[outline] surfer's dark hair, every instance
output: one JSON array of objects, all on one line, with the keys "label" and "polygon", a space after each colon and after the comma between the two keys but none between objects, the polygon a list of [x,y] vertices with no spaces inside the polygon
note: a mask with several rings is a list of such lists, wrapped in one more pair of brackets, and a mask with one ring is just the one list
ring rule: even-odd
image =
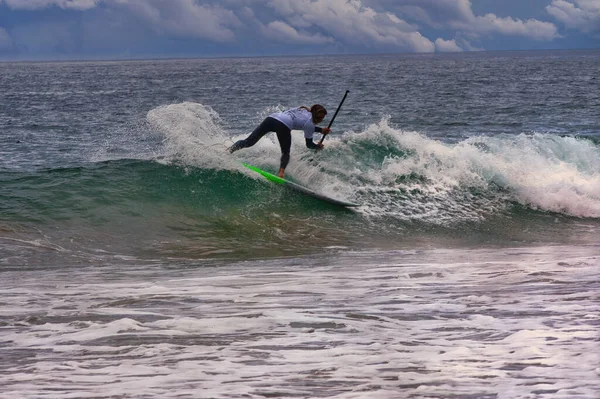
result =
[{"label": "surfer's dark hair", "polygon": [[317,119],[320,114],[321,115],[323,116],[327,115],[327,111],[322,105],[318,104],[314,104],[309,108],[305,106],[303,106],[299,107],[305,109],[310,112],[311,112],[312,116],[313,124]]}]

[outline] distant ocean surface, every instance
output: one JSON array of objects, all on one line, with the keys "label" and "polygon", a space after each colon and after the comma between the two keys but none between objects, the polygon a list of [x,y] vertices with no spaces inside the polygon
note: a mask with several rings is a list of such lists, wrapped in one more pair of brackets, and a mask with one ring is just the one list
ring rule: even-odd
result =
[{"label": "distant ocean surface", "polygon": [[[23,398],[590,398],[600,396],[600,50],[480,53],[126,61],[0,63],[0,397]],[[246,162],[275,173],[281,153],[274,133],[266,136],[255,146],[229,155],[225,148],[249,134],[269,113],[301,105],[323,104],[332,116],[346,89],[351,91],[319,153],[305,148],[302,132],[294,132],[288,178],[324,194],[362,204],[353,210],[336,207],[269,183],[240,164]]]}]

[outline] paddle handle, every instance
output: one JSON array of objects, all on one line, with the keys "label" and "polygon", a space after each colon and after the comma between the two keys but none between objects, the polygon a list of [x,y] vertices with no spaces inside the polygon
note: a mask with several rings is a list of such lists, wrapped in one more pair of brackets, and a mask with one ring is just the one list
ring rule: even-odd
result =
[{"label": "paddle handle", "polygon": [[[346,98],[349,92],[347,89],[338,107],[329,123],[327,128],[331,128],[332,125]],[[323,135],[321,139],[318,144],[321,145],[323,142],[326,136],[327,135]]]}]

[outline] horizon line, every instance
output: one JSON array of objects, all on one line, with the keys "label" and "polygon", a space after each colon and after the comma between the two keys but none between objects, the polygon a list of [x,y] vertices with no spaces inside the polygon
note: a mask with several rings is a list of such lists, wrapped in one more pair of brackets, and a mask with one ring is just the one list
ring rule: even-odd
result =
[{"label": "horizon line", "polygon": [[348,53],[326,53],[304,54],[282,54],[260,55],[210,55],[206,56],[196,55],[164,55],[166,56],[156,55],[124,56],[125,57],[113,56],[105,56],[61,57],[40,57],[6,58],[0,57],[0,63],[19,63],[68,62],[115,62],[140,61],[194,60],[244,59],[277,58],[298,58],[321,57],[380,56],[452,56],[492,53],[514,53],[537,52],[563,52],[600,51],[600,47],[584,47],[580,48],[573,48],[567,49],[563,48],[543,49],[512,49],[490,50],[474,50],[455,52],[433,52],[429,53],[415,52],[402,52]]}]

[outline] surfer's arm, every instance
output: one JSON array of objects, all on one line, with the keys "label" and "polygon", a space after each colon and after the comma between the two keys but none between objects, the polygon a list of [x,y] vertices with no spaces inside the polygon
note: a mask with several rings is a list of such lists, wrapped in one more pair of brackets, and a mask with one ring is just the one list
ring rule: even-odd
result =
[{"label": "surfer's arm", "polygon": [[324,145],[314,143],[313,136],[314,132],[324,134],[328,134],[331,130],[328,128],[323,128],[316,126],[307,123],[304,127],[304,134],[306,142],[306,146],[311,149],[322,149]]},{"label": "surfer's arm", "polygon": [[320,128],[322,127],[315,126],[314,131],[318,133],[323,133],[321,134],[326,135],[330,133],[331,131],[331,129],[326,127],[324,128]]}]

